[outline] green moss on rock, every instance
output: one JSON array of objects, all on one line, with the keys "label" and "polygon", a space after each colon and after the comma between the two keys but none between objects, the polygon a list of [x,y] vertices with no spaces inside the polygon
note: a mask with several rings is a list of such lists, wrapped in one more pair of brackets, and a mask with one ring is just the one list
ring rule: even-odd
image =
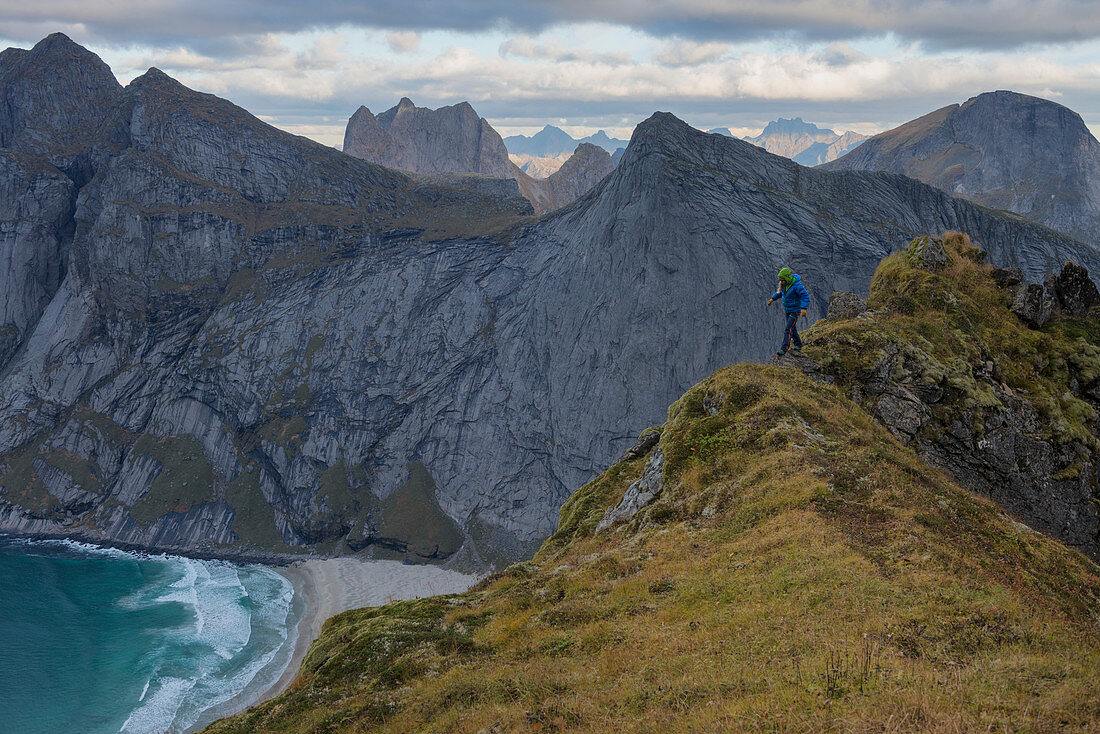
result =
[{"label": "green moss on rock", "polygon": [[217,499],[214,472],[199,443],[193,436],[185,434],[162,439],[145,433],[134,443],[133,452],[138,455],[152,457],[160,466],[160,470],[154,478],[149,489],[130,507],[130,515],[139,522],[149,524],[170,512],[181,513],[187,512],[192,506]]},{"label": "green moss on rock", "polygon": [[427,468],[420,462],[414,461],[409,463],[409,479],[397,490],[383,500],[379,509],[378,533],[382,538],[395,540],[406,545],[411,559],[439,559],[448,557],[458,550],[464,539],[462,531],[452,518],[443,511],[436,498],[436,485]]}]

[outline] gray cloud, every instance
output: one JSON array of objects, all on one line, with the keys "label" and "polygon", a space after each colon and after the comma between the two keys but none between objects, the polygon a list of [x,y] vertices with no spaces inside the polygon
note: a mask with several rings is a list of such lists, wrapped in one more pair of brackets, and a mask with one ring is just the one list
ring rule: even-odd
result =
[{"label": "gray cloud", "polygon": [[309,3],[285,0],[124,0],[109,3],[90,0],[40,0],[31,4],[6,1],[0,35],[21,40],[35,40],[51,30],[65,30],[81,40],[166,45],[185,42],[206,54],[232,53],[235,37],[272,32],[291,32],[342,25],[417,31],[439,29],[478,31],[497,27],[532,33],[562,23],[600,21],[626,25],[655,35],[703,40],[739,40],[776,36],[815,40],[835,40],[889,34],[939,47],[993,48],[1026,44],[1080,41],[1100,37],[1100,17],[1092,0],[650,0],[385,0],[349,3],[344,0],[315,0]]}]

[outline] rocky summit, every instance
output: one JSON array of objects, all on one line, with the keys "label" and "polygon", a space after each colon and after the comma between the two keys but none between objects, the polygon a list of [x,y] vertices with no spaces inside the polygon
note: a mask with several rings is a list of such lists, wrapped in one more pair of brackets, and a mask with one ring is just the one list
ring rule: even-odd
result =
[{"label": "rocky summit", "polygon": [[[537,213],[546,213],[570,203],[591,188],[613,168],[610,154],[595,145],[582,142],[560,168],[541,180],[527,174],[513,163],[501,137],[484,118],[480,118],[468,101],[434,110],[417,106],[406,97],[399,104],[375,117],[366,107],[362,107],[350,118],[345,131],[343,152],[391,168],[437,177],[449,174],[442,182],[451,186],[487,186],[481,177],[499,179],[493,186],[503,193],[519,193],[529,201]],[[477,177],[472,184],[456,181],[453,174],[473,174]]]},{"label": "rocky summit", "polygon": [[836,161],[826,164],[831,170],[877,170],[904,174],[987,206],[1014,212],[1093,244],[1100,243],[1100,144],[1077,113],[1055,102],[1009,91],[998,91],[979,95],[961,104],[950,105],[874,137]]},{"label": "rocky summit", "polygon": [[350,119],[346,128],[343,149],[345,153],[392,168],[421,173],[473,173],[500,178],[510,178],[512,173],[507,150],[502,140],[486,119],[480,117],[469,103],[465,102],[433,110],[416,106],[407,98],[402,98],[398,104],[375,117],[366,107],[360,107]]},{"label": "rocky summit", "polygon": [[[405,174],[277,130],[223,99],[192,91],[154,68],[121,90],[105,76],[78,105],[55,107],[39,99],[40,85],[23,85],[21,108],[43,110],[33,123],[4,121],[1,186],[14,224],[0,229],[0,252],[21,266],[6,273],[0,333],[0,529],[196,552],[237,553],[352,552],[481,566],[531,554],[553,530],[561,501],[626,449],[684,389],[723,364],[773,353],[780,333],[779,314],[762,310],[779,267],[789,264],[802,274],[820,316],[833,290],[863,291],[880,259],[922,232],[966,231],[998,262],[1034,284],[1070,260],[1098,273],[1100,254],[1080,242],[1017,217],[1000,214],[899,175],[811,170],[742,141],[699,132],[668,113],[657,113],[638,127],[618,166],[574,202],[536,220],[526,201],[492,187]],[[74,87],[103,65],[64,37],[50,37],[30,52],[4,52],[2,74],[53,75]],[[29,130],[72,129],[63,152]]]}]

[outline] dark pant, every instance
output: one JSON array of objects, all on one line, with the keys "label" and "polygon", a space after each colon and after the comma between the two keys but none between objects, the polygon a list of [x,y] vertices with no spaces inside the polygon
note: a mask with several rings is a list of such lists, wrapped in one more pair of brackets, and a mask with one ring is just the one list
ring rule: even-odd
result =
[{"label": "dark pant", "polygon": [[788,312],[786,315],[786,326],[780,352],[786,352],[792,344],[797,349],[802,349],[802,342],[797,330],[797,322],[800,312]]}]

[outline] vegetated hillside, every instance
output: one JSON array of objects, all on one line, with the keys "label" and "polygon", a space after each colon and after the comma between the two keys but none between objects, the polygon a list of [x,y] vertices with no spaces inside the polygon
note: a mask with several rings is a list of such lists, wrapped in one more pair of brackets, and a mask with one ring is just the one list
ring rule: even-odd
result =
[{"label": "vegetated hillside", "polygon": [[[946,470],[963,486],[990,496],[1024,522],[1100,560],[1100,295],[1081,269],[1067,264],[1061,278],[1049,278],[1046,297],[1060,302],[1053,318],[1036,330],[1009,308],[1020,308],[1022,295],[1039,286],[1018,284],[1019,274],[994,268],[964,234],[948,233],[941,242],[923,237],[884,261],[873,279],[865,313],[855,318],[832,318],[815,326],[807,337],[804,354],[814,365],[798,361],[813,374],[826,375],[926,460]],[[1072,272],[1080,293],[1072,293]]]},{"label": "vegetated hillside", "polygon": [[1100,145],[1076,112],[1048,100],[1008,91],[979,94],[960,105],[948,106],[874,137],[841,158],[824,166],[831,170],[876,170],[904,174],[987,206],[1012,211],[1090,243],[1100,243]]},{"label": "vegetated hillside", "polygon": [[[928,465],[840,391],[788,367],[740,364],[717,371],[669,407],[666,424],[642,434],[634,450],[568,499],[557,530],[533,559],[490,577],[468,593],[352,611],[328,620],[289,692],[210,728],[209,732],[456,731],[974,731],[978,730],[1091,731],[1100,721],[1100,568],[1081,554],[1022,525],[989,499],[968,492]],[[954,335],[938,333],[934,315],[925,336],[952,350]],[[899,263],[888,259],[875,278],[881,286],[898,272]],[[861,321],[847,321],[848,333],[859,331]]]},{"label": "vegetated hillside", "polygon": [[[0,186],[10,210],[31,214],[22,227],[0,228],[0,253],[30,264],[5,282],[0,317],[0,529],[204,553],[311,551],[370,554],[483,567],[530,555],[551,532],[562,501],[615,457],[685,389],[721,365],[773,353],[781,327],[761,310],[778,268],[791,263],[804,275],[819,314],[833,289],[862,290],[880,259],[919,232],[965,229],[1002,264],[1017,265],[1034,281],[1068,258],[1100,272],[1100,254],[1080,243],[1017,217],[995,213],[898,175],[810,170],[741,141],[703,133],[662,112],[640,124],[618,168],[570,206],[536,220],[521,197],[500,195],[480,177],[435,183],[375,165],[266,125],[226,100],[195,92],[152,69],[121,92],[104,81],[100,103],[79,106],[90,145],[59,157],[13,127],[2,135],[24,147],[0,150]],[[103,67],[94,56],[63,38],[36,51],[3,55],[31,79]],[[67,111],[40,129],[72,130]],[[53,109],[48,100],[28,99],[21,108]]]}]

